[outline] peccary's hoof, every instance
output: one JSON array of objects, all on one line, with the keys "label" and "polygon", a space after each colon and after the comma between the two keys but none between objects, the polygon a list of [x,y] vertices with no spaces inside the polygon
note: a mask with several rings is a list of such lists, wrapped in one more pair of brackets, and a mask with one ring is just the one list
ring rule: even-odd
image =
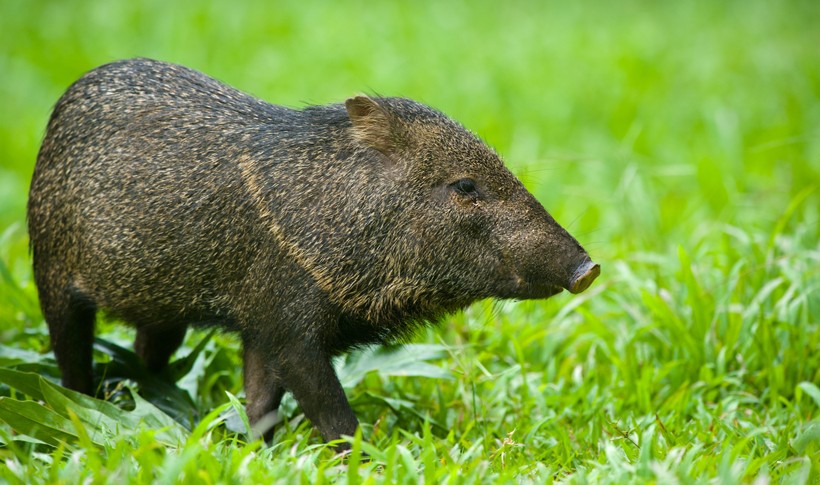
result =
[{"label": "peccary's hoof", "polygon": [[576,271],[572,281],[568,289],[571,293],[576,294],[580,293],[587,289],[600,274],[600,265],[592,262],[593,261],[585,261]]}]

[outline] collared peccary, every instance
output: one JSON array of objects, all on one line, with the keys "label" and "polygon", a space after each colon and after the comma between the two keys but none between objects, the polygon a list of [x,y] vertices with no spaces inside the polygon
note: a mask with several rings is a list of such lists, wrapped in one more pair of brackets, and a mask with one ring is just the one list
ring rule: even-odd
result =
[{"label": "collared peccary", "polygon": [[276,411],[284,392],[291,391],[306,415],[328,441],[354,433],[358,424],[331,364],[331,357],[357,346],[393,341],[408,336],[415,328],[483,298],[544,299],[566,288],[575,294],[586,289],[601,271],[579,244],[547,212],[482,141],[440,112],[408,99],[358,96],[341,103],[295,110],[265,103],[191,69],[152,60],[138,59],[112,63],[92,70],[71,86],[56,104],[37,160],[30,191],[28,217],[35,281],[65,387],[93,394],[92,345],[95,315],[98,309],[136,327],[135,349],[150,370],[162,370],[182,341],[188,326],[216,325],[239,333],[244,349],[244,377],[248,416],[256,424]]}]

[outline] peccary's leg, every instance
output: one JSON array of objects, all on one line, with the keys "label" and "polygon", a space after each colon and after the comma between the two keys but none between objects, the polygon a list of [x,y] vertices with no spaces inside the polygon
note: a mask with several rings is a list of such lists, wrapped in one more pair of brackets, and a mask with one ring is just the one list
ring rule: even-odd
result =
[{"label": "peccary's leg", "polygon": [[185,325],[179,325],[167,326],[158,324],[154,325],[149,324],[138,327],[134,345],[135,351],[142,359],[148,369],[153,372],[159,372],[166,368],[169,362],[170,358],[183,342],[187,328]]},{"label": "peccary's leg", "polygon": [[246,412],[250,421],[253,425],[255,434],[262,436],[266,442],[271,442],[275,431],[274,426],[277,419],[277,411],[285,390],[276,380],[269,353],[271,349],[264,349],[252,342],[246,340],[244,344],[244,385],[246,396]]},{"label": "peccary's leg", "polygon": [[55,291],[40,291],[40,298],[44,316],[48,325],[54,354],[62,374],[62,386],[93,396],[92,353],[96,307],[95,303],[68,286]]},{"label": "peccary's leg", "polygon": [[[306,345],[304,341],[301,345],[295,345],[280,359],[281,371],[281,379],[286,388],[291,391],[307,417],[316,426],[327,441],[339,439],[343,435],[353,435],[358,427],[358,421],[352,410],[339,380],[331,363],[330,357],[319,350],[317,346]],[[347,450],[350,446],[346,443],[336,447],[340,451]]]},{"label": "peccary's leg", "polygon": [[[337,330],[339,316],[337,307],[328,301],[326,293],[316,285],[313,277],[283,253],[275,253],[257,260],[257,264],[249,270],[245,287],[241,288],[244,304],[235,311],[241,329],[245,355],[247,411],[254,422],[278,407],[283,390],[291,392],[306,416],[328,441],[336,440],[343,435],[353,435],[359,425],[332,366],[326,343],[334,340],[333,336]],[[349,447],[342,445],[337,448],[343,450]]]},{"label": "peccary's leg", "polygon": [[[330,357],[306,339],[288,342],[287,348],[259,345],[260,341],[246,338],[245,356],[247,411],[250,419],[255,422],[277,407],[285,389],[292,393],[308,419],[315,425],[327,442],[338,439],[343,435],[354,435],[358,422],[350,406],[340,382],[331,364]],[[343,443],[336,448],[342,452],[350,447]]]}]

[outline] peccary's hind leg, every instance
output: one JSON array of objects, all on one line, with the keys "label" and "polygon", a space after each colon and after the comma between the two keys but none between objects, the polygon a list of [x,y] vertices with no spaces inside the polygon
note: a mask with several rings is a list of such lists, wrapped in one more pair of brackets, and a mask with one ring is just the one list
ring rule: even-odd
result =
[{"label": "peccary's hind leg", "polygon": [[160,372],[166,368],[173,353],[179,348],[183,341],[186,333],[187,327],[184,325],[175,325],[171,326],[161,325],[149,325],[138,326],[134,345],[135,351],[142,359],[148,369],[153,372]]},{"label": "peccary's hind leg", "polygon": [[92,355],[96,306],[93,301],[70,287],[65,287],[56,291],[40,291],[40,298],[44,316],[48,325],[54,354],[62,374],[62,386],[93,396]]}]

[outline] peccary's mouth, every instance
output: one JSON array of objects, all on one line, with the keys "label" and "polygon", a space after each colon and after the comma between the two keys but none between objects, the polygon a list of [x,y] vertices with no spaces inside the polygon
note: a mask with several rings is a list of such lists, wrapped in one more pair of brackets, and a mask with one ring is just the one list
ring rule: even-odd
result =
[{"label": "peccary's mouth", "polygon": [[559,286],[551,286],[547,288],[547,293],[545,297],[548,297],[553,296],[562,292],[563,292],[563,288]]},{"label": "peccary's mouth", "polygon": [[545,299],[558,294],[565,290],[561,286],[549,284],[541,284],[528,282],[516,275],[513,280],[513,288],[511,292],[503,297],[518,299]]},{"label": "peccary's mouth", "polygon": [[559,286],[553,285],[527,285],[526,289],[528,294],[525,298],[532,299],[545,299],[558,294],[562,292],[563,288]]}]

